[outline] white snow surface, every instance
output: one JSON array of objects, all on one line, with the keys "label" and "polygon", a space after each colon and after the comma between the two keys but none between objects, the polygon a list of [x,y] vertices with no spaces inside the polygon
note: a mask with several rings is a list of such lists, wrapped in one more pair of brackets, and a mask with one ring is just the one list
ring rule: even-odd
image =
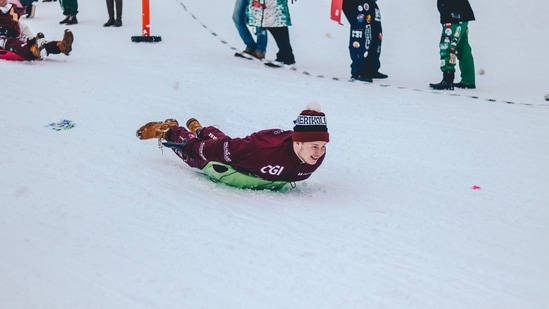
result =
[{"label": "white snow surface", "polygon": [[[125,1],[122,28],[102,28],[107,18],[104,1],[80,1],[79,25],[70,26],[76,38],[71,56],[51,55],[45,62],[0,62],[3,79],[0,145],[0,308],[495,308],[549,308],[549,106],[543,96],[549,92],[547,46],[549,2],[494,0],[471,1],[478,20],[470,23],[470,39],[477,67],[486,71],[477,77],[477,90],[429,91],[427,83],[440,81],[438,46],[440,28],[435,1],[379,1],[383,17],[384,39],[381,70],[390,78],[370,84],[349,82],[348,27],[329,21],[329,1],[298,1],[290,6],[293,22],[290,33],[298,68],[307,72],[268,68],[259,62],[235,58],[233,48],[244,49],[231,19],[234,1],[166,0],[151,2],[151,34],[163,37],[159,43],[132,43],[129,37],[141,34],[141,2]],[[331,139],[324,164],[307,180],[283,192],[239,190],[211,182],[185,164],[169,150],[160,151],[155,140],[139,141],[134,132],[146,122],[174,118],[182,122],[194,116],[204,124],[217,126],[233,137],[268,128],[291,129],[298,113],[311,101],[319,102],[327,116]],[[63,18],[58,2],[37,2],[36,18],[26,21],[34,32],[43,31],[48,39],[60,39],[65,28],[57,22]],[[52,131],[46,125],[67,118],[77,123],[72,130]],[[274,58],[278,48],[270,36],[267,58]]]}]

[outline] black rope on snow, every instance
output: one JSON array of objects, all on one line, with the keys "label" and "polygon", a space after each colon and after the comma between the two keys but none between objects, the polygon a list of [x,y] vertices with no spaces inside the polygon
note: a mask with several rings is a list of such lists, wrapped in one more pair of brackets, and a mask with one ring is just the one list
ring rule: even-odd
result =
[{"label": "black rope on snow", "polygon": [[[473,99],[482,100],[489,102],[499,102],[504,103],[510,105],[519,105],[535,107],[549,107],[549,104],[536,104],[503,100],[499,100],[492,98],[481,98],[477,96],[473,95],[469,95],[450,92],[444,92],[420,89],[415,88],[411,91],[422,92],[430,91],[430,93],[437,94],[447,95],[457,97],[461,97]],[[217,33],[213,31],[206,25],[199,20],[193,13],[189,11],[185,4],[180,1],[182,0],[176,0],[189,15],[195,20],[204,28],[209,31],[211,35],[215,37],[223,44],[228,46],[231,50],[235,51],[239,51],[239,49],[233,46],[225,40],[220,37]],[[376,85],[382,87],[394,87],[398,89],[409,90],[411,89],[409,87],[387,84],[363,83],[369,85]],[[283,68],[296,72],[301,73],[302,75],[313,76],[309,71],[300,70],[294,66],[288,66]],[[340,77],[331,77],[331,80],[337,81],[341,81]],[[325,75],[320,74],[315,76],[318,78],[325,78]],[[253,58],[253,61],[262,61],[257,59]],[[350,80],[346,80],[349,82],[355,82]]]}]

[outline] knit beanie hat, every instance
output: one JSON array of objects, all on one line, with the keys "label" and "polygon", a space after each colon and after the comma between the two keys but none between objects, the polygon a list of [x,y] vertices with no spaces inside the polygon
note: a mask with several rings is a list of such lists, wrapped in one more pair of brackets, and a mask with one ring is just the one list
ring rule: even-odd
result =
[{"label": "knit beanie hat", "polygon": [[307,106],[305,110],[302,111],[294,122],[295,124],[292,135],[293,141],[305,142],[316,141],[322,141],[329,142],[329,135],[327,125],[326,116],[321,110],[320,104],[316,102],[310,102]]}]

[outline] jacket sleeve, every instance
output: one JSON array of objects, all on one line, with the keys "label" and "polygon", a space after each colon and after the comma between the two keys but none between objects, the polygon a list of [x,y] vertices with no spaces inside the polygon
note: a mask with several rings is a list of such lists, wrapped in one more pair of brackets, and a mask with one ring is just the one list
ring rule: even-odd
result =
[{"label": "jacket sleeve", "polygon": [[199,157],[207,161],[215,161],[225,163],[229,163],[246,159],[254,149],[253,144],[248,138],[231,138],[228,136],[221,137],[223,138],[202,140],[197,139],[190,142],[188,146],[185,149],[186,153],[191,157]]},{"label": "jacket sleeve", "polygon": [[27,25],[21,20],[19,20],[20,33],[20,37],[28,39],[31,39],[35,37],[34,33],[33,33]]}]

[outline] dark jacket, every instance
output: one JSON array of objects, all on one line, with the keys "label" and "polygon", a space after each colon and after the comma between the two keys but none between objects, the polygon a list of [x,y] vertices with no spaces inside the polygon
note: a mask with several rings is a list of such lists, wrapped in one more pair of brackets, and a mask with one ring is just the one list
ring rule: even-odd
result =
[{"label": "dark jacket", "polygon": [[449,23],[456,23],[475,20],[474,14],[468,0],[437,0],[437,7],[440,14],[440,21],[442,24]]},{"label": "dark jacket", "polygon": [[[343,0],[342,9],[346,17],[350,23],[356,19],[358,14],[369,15],[376,18],[376,11],[380,11],[375,0]],[[367,23],[371,23],[371,21],[367,21]]]}]

